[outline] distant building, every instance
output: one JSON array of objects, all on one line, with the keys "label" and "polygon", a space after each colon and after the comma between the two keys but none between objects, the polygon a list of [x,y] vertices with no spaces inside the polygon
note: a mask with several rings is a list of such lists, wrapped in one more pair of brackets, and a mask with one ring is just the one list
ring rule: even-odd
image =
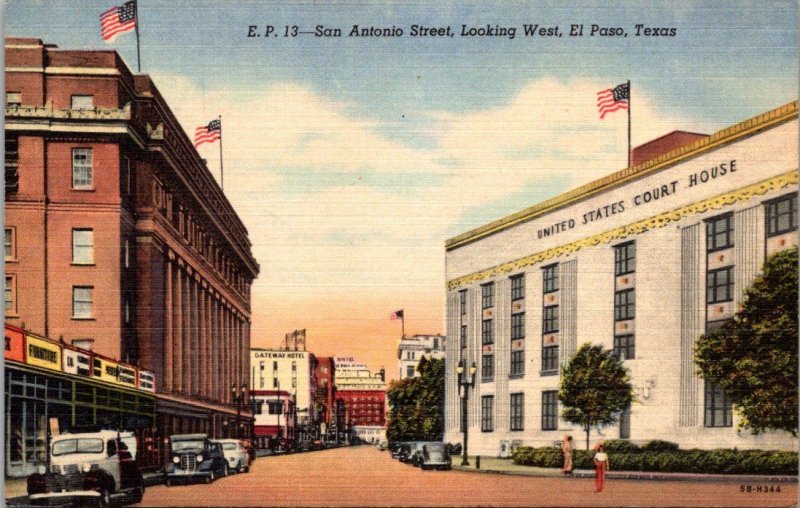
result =
[{"label": "distant building", "polygon": [[335,378],[335,364],[332,357],[318,357],[315,363],[314,376],[316,384],[316,392],[314,396],[314,412],[315,420],[314,425],[317,431],[316,437],[327,437],[331,425],[334,421],[336,393]]},{"label": "distant building", "polygon": [[334,361],[336,368],[335,374],[337,410],[336,421],[336,431],[340,434],[350,435],[357,432],[356,427],[386,427],[386,391],[385,376],[382,372],[374,375],[370,372],[366,366],[353,357],[335,356]]},{"label": "distant building", "polygon": [[286,390],[252,390],[251,394],[254,407],[254,422],[253,443],[256,448],[265,449],[272,446],[278,438],[292,441],[297,438],[297,415],[295,410],[296,406],[294,396]]},{"label": "distant building", "polygon": [[442,335],[414,335],[402,339],[398,345],[399,379],[414,377],[418,374],[416,370],[420,360],[424,357],[428,358],[443,359],[445,356],[446,336]]},{"label": "distant building", "polygon": [[255,394],[267,391],[286,393],[290,394],[294,402],[293,410],[297,412],[298,439],[304,439],[313,432],[311,423],[315,421],[314,410],[314,396],[316,392],[316,382],[314,376],[314,372],[316,360],[312,353],[305,351],[290,351],[279,349],[272,349],[252,348],[250,354],[250,368],[251,372],[250,387]]}]

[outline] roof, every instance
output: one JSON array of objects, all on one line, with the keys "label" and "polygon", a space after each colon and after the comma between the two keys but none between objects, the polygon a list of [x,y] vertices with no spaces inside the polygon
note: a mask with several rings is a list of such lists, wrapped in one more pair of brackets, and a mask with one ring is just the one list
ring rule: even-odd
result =
[{"label": "roof", "polygon": [[[450,251],[503,231],[614,188],[659,171],[723,146],[737,141],[796,118],[798,114],[798,100],[781,106],[679,147],[641,163],[631,166],[515,213],[453,237],[445,241],[445,251]],[[650,142],[652,143],[666,137],[662,137]],[[688,134],[697,136],[696,132]]]}]

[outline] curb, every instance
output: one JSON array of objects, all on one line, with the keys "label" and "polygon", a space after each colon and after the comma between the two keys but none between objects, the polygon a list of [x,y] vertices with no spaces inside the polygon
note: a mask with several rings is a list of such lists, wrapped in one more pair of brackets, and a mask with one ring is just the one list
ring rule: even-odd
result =
[{"label": "curb", "polygon": [[[737,482],[742,483],[798,483],[798,477],[792,476],[746,475],[724,475],[681,473],[635,472],[606,472],[606,479],[617,479],[651,481],[673,481],[690,482],[723,483]],[[564,474],[534,471],[512,470],[476,469],[472,467],[453,465],[452,470],[475,473],[538,477],[543,478],[565,478]],[[595,478],[595,472],[588,470],[574,470],[572,478]]]}]

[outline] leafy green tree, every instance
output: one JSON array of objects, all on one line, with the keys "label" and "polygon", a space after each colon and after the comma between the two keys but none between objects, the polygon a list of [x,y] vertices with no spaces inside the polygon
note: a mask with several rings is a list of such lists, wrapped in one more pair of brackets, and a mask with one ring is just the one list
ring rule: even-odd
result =
[{"label": "leafy green tree", "polygon": [[586,431],[586,445],[588,450],[591,427],[599,429],[615,423],[623,410],[633,402],[633,389],[629,379],[627,370],[611,350],[605,350],[602,346],[585,343],[568,364],[562,368],[559,398],[563,406],[562,417],[567,421],[581,426]]},{"label": "leafy green tree", "polygon": [[700,337],[696,345],[695,360],[702,377],[719,385],[726,393],[740,415],[739,426],[757,434],[767,429],[780,429],[797,436],[798,427],[798,249],[794,248],[774,254],[764,265],[763,272],[745,292],[742,308],[718,330]]},{"label": "leafy green tree", "polygon": [[419,440],[432,441],[442,440],[443,434],[444,380],[444,361],[439,359],[428,360],[423,358],[416,369],[421,376],[396,381],[391,384],[387,394],[390,408],[389,421],[387,428],[387,438],[390,442]]}]

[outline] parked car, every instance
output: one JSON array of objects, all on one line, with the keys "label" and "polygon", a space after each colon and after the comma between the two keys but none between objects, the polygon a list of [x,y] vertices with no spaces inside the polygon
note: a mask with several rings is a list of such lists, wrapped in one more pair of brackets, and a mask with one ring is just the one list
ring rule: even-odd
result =
[{"label": "parked car", "polygon": [[136,438],[132,433],[103,430],[98,432],[76,433],[66,433],[52,438],[49,450],[50,458],[50,471],[39,465],[39,471],[29,476],[27,480],[28,503],[46,505],[75,503],[80,506],[90,505],[109,506],[113,502],[137,503],[141,501],[145,488],[142,475],[135,462]]},{"label": "parked car", "polygon": [[419,441],[411,442],[411,446],[407,462],[417,467],[421,466],[423,449],[427,442]]},{"label": "parked car", "polygon": [[317,439],[318,440],[313,440],[311,443],[311,449],[314,450],[323,450],[325,449],[325,445],[321,440]]},{"label": "parked car", "polygon": [[376,446],[379,451],[383,451],[387,449],[388,445],[388,442],[386,441],[380,441],[376,443]]},{"label": "parked car", "polygon": [[416,449],[416,441],[406,442],[401,445],[401,448],[397,458],[402,462],[407,463],[411,463],[414,453]]},{"label": "parked car", "polygon": [[211,442],[220,444],[225,458],[228,462],[228,470],[234,470],[239,473],[245,473],[249,472],[249,459],[246,448],[240,440],[234,439],[218,439]]},{"label": "parked car", "polygon": [[391,449],[391,457],[397,459],[399,459],[400,453],[402,449],[404,443],[400,442],[396,442],[392,444]]},{"label": "parked car", "polygon": [[195,480],[199,479],[209,483],[222,476],[227,476],[229,468],[220,444],[212,442],[205,434],[181,434],[170,436],[170,462],[164,467],[165,483],[168,487],[177,482]]},{"label": "parked car", "polygon": [[414,458],[416,463],[422,470],[433,469],[451,469],[451,458],[447,452],[447,448],[445,444],[440,442],[425,442],[416,453]]}]

